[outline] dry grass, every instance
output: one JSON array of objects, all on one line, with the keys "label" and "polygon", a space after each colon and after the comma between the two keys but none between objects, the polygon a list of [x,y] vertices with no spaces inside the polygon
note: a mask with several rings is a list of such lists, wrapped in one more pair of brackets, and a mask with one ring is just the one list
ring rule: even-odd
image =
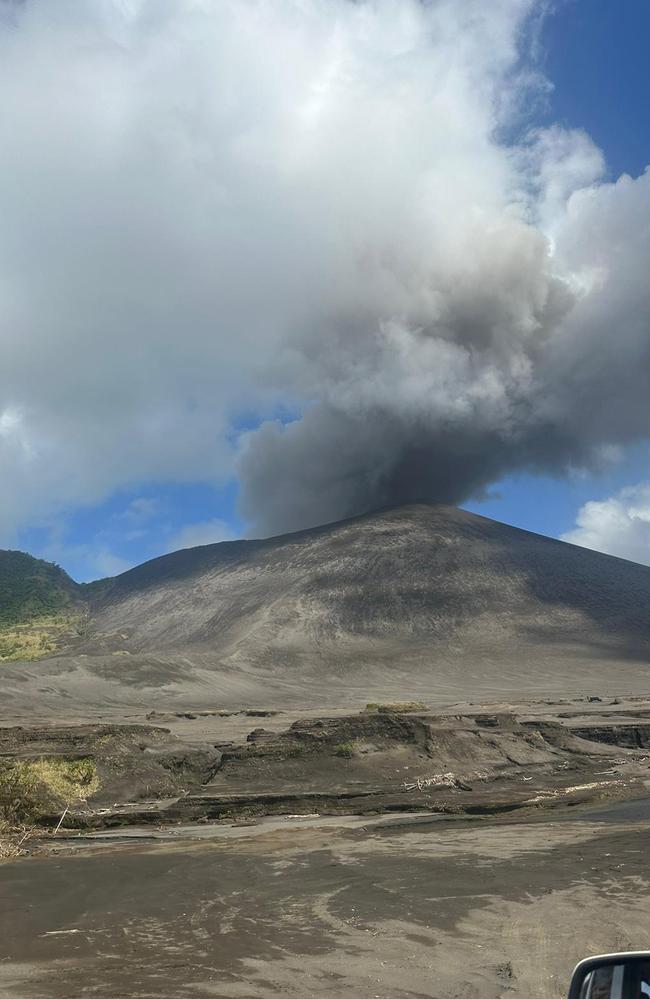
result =
[{"label": "dry grass", "polygon": [[0,821],[0,861],[16,859],[27,854],[27,844],[33,835],[33,831],[29,829],[20,828],[11,828]]},{"label": "dry grass", "polygon": [[99,789],[100,785],[94,761],[88,757],[72,760],[44,758],[23,765],[30,768],[31,774],[65,805],[69,806],[78,801],[84,800],[96,793]]},{"label": "dry grass", "polygon": [[59,613],[36,618],[26,623],[0,626],[0,663],[22,660],[34,660],[50,655],[68,639],[79,636],[83,622],[83,616],[77,613]]}]

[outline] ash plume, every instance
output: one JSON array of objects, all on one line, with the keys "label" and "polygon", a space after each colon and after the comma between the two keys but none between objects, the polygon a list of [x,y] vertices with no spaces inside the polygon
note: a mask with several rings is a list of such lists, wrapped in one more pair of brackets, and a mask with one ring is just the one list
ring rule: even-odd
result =
[{"label": "ash plume", "polygon": [[0,534],[142,481],[217,481],[240,476],[243,512],[252,535],[297,529],[408,499],[462,502],[514,468],[563,473],[609,461],[618,447],[648,436],[650,174],[608,182],[603,156],[583,131],[532,127],[549,87],[528,53],[543,0],[224,0],[215,4],[178,0],[90,0],[82,5],[26,0],[0,21],[0,112],[13,138],[0,162],[2,363],[0,367],[0,476],[13,487],[0,500]]}]

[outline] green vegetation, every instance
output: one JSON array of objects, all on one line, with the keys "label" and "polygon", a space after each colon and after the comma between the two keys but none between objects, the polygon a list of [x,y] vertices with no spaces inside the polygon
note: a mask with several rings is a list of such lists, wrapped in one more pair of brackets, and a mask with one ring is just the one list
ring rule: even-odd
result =
[{"label": "green vegetation", "polygon": [[47,562],[18,551],[0,551],[0,627],[4,627],[27,623],[32,620],[53,615],[73,607],[78,601],[80,587],[56,564]]},{"label": "green vegetation", "polygon": [[0,762],[0,832],[35,824],[45,815],[56,813],[88,798],[99,790],[100,784],[95,764],[91,758],[69,759],[42,758],[34,761]]},{"label": "green vegetation", "polygon": [[80,587],[58,566],[18,551],[0,551],[0,662],[24,659],[35,659],[52,653],[68,638],[78,634],[84,618]]},{"label": "green vegetation", "polygon": [[345,743],[340,743],[334,747],[334,755],[348,759],[353,757],[355,749],[355,744],[352,742],[347,742]]},{"label": "green vegetation", "polygon": [[366,711],[375,711],[381,713],[399,713],[422,712],[430,710],[430,706],[422,702],[414,701],[406,702],[379,703],[371,702],[366,705]]}]

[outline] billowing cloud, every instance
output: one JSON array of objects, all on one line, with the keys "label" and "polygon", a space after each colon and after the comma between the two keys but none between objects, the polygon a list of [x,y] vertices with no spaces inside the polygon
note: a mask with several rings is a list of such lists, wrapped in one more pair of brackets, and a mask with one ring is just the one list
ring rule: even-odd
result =
[{"label": "billowing cloud", "polygon": [[602,501],[591,501],[583,505],[577,515],[575,528],[563,536],[563,540],[612,555],[650,565],[650,484],[643,483],[635,486],[623,488],[618,494]]},{"label": "billowing cloud", "polygon": [[[88,0],[83,4],[25,0],[0,21],[0,119],[5,142],[0,164],[0,338],[0,478],[0,534],[75,504],[96,502],[116,489],[146,481],[242,479],[242,510],[254,534],[294,529],[409,498],[461,501],[512,468],[552,471],[597,464],[606,448],[648,436],[650,175],[603,184],[603,158],[586,134],[559,128],[533,129],[525,115],[549,86],[526,63],[527,29],[544,4],[530,0],[221,0],[216,4],[187,0]],[[279,410],[297,415],[292,423],[273,421]],[[260,428],[239,434],[254,413]]]}]

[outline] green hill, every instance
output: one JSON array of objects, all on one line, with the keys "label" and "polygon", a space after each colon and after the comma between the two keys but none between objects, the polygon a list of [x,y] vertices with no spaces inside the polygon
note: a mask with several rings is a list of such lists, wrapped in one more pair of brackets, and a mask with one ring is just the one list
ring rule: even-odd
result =
[{"label": "green hill", "polygon": [[78,634],[84,615],[82,588],[76,583],[56,564],[37,559],[20,551],[0,550],[0,661],[40,657],[54,652],[64,639]]}]

